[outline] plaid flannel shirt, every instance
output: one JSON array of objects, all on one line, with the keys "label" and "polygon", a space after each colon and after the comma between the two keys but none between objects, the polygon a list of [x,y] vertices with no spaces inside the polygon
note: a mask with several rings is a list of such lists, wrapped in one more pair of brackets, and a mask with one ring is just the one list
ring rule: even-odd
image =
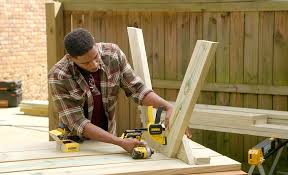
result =
[{"label": "plaid flannel shirt", "polygon": [[[72,61],[68,60],[65,55],[61,60],[52,67],[48,75],[48,83],[54,105],[54,108],[58,114],[60,123],[64,124],[65,127],[69,129],[71,135],[76,134],[81,137],[83,136],[83,130],[86,124],[87,124],[91,121],[93,110],[93,97],[89,87],[83,76]],[[124,90],[127,97],[131,97],[136,103],[141,104],[144,96],[153,90],[147,88],[142,81],[134,72],[127,60],[125,55],[117,45],[110,43],[96,43],[97,47],[101,57],[100,62],[100,78],[101,80],[100,84],[103,104],[106,116],[108,117],[108,132],[109,132],[115,135],[116,131],[115,108],[117,101],[117,97],[120,87]],[[83,109],[85,101],[87,101],[88,107],[88,116],[84,116],[84,111]]]}]

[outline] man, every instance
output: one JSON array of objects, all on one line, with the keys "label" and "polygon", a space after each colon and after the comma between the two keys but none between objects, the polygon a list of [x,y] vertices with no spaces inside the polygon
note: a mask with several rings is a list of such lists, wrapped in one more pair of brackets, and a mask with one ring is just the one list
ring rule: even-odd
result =
[{"label": "man", "polygon": [[136,139],[122,139],[115,136],[116,127],[115,116],[115,108],[117,100],[117,96],[120,88],[124,90],[127,96],[131,98],[137,103],[143,105],[150,105],[156,107],[163,106],[166,111],[165,121],[165,125],[168,126],[173,106],[145,86],[138,76],[137,77],[128,62],[125,55],[116,44],[108,43],[95,43],[93,36],[85,29],[79,28],[66,35],[64,39],[64,44],[67,54],[57,63],[51,69],[48,76],[49,88],[51,92],[55,108],[59,115],[60,124],[64,125],[70,132],[69,135],[76,135],[81,138],[86,138],[103,142],[115,144],[120,146],[128,152],[132,151],[134,147],[144,144]]}]

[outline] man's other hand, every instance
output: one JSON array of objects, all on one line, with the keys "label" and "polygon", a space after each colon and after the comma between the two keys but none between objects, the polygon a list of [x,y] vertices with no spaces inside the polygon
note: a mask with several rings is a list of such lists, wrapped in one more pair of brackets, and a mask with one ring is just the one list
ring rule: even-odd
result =
[{"label": "man's other hand", "polygon": [[192,128],[187,127],[185,131],[185,136],[186,134],[187,138],[192,139]]}]

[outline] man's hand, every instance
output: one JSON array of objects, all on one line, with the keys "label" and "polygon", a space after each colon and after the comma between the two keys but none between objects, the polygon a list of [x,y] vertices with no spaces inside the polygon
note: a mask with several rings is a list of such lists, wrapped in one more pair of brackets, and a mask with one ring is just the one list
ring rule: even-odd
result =
[{"label": "man's hand", "polygon": [[123,139],[119,145],[120,146],[129,153],[131,153],[133,149],[134,148],[138,146],[145,146],[145,143],[137,140],[137,139],[128,138],[126,139],[127,138]]},{"label": "man's hand", "polygon": [[[166,128],[169,129],[170,129],[169,122],[169,120],[172,114],[173,109],[172,104],[171,106],[167,106],[169,107],[167,108],[164,122]],[[185,135],[190,139],[192,138],[192,129],[188,127],[187,127],[185,131]]]},{"label": "man's hand", "polygon": [[192,128],[187,127],[185,131],[185,135],[190,139],[192,139]]},{"label": "man's hand", "polygon": [[165,117],[164,122],[165,127],[168,129],[170,128],[169,123],[170,118],[172,114],[173,108],[173,106],[172,105],[168,103],[169,104],[166,108],[166,113]]}]

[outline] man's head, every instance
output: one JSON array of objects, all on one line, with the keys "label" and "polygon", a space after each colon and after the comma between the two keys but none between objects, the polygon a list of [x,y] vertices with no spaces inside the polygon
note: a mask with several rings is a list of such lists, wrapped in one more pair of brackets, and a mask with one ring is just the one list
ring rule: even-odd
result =
[{"label": "man's head", "polygon": [[66,50],[69,55],[69,58],[76,64],[83,69],[88,71],[90,72],[94,72],[98,70],[99,66],[99,56],[95,42],[93,37],[90,32],[84,29],[80,28],[79,28],[67,34],[64,38],[64,45]]}]

